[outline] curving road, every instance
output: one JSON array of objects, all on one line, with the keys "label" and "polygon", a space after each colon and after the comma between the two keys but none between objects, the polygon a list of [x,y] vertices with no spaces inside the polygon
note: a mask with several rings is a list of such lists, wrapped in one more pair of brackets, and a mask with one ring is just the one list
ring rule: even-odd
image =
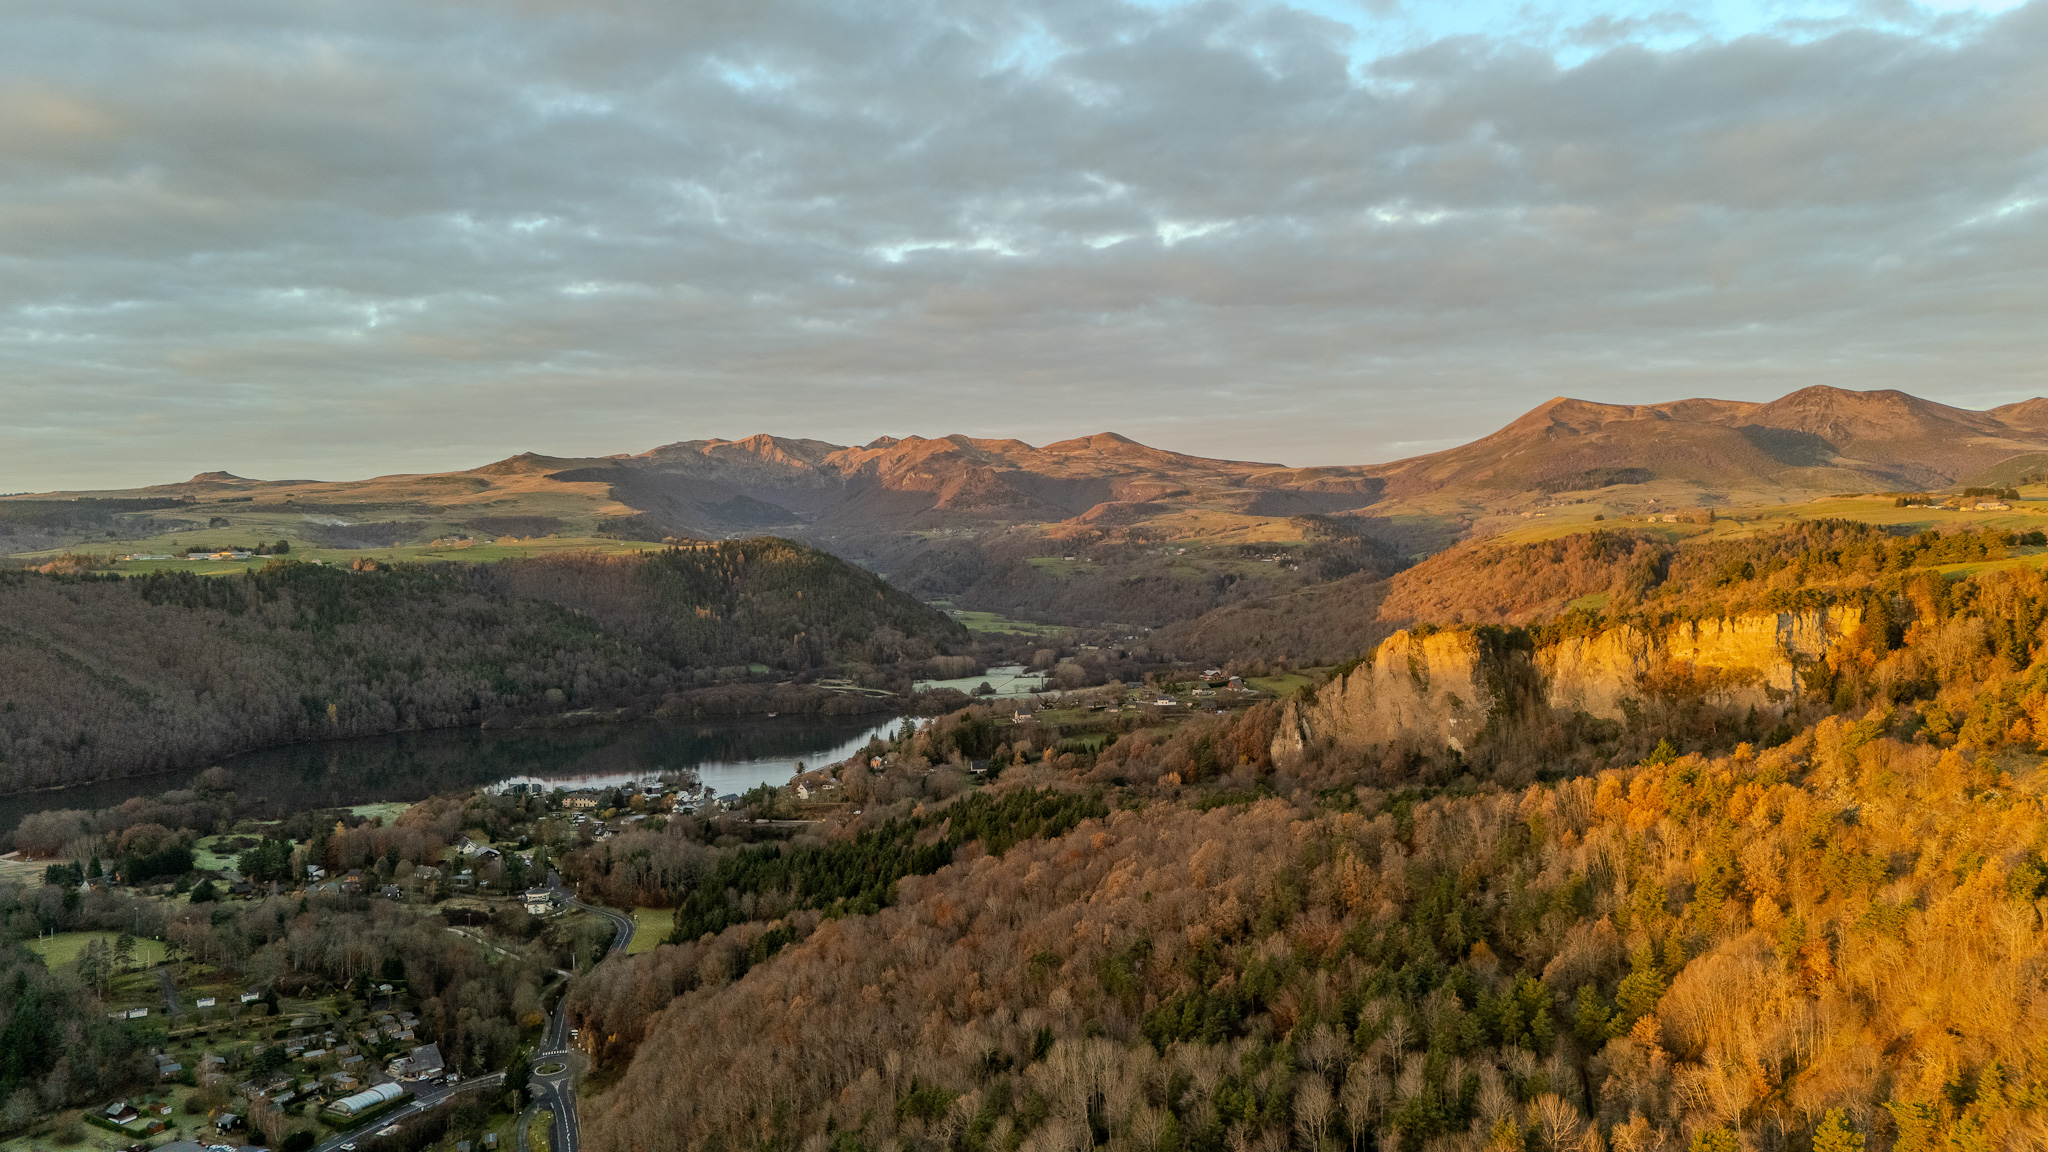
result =
[{"label": "curving road", "polygon": [[[575,1084],[588,1062],[570,1046],[565,1010],[559,1004],[547,1017],[529,1085],[533,1103],[519,1115],[515,1144],[520,1152],[528,1152],[528,1126],[541,1108],[555,1113],[550,1132],[550,1152],[578,1152],[581,1143]],[[506,1074],[499,1072],[451,1085],[412,1085],[415,1097],[403,1107],[384,1114],[356,1130],[340,1133],[316,1146],[316,1152],[343,1152],[372,1137],[377,1131],[430,1110],[458,1094],[501,1085]],[[607,955],[622,955],[628,948],[637,925],[632,917],[609,908],[584,903],[562,886],[560,875],[549,872],[548,885],[563,903],[599,915],[612,923],[616,932]],[[176,988],[167,971],[158,969],[172,1013],[179,1011]],[[452,927],[448,930],[472,939],[506,956],[514,955],[479,937]],[[537,1069],[559,1063],[561,1070],[544,1076]]]},{"label": "curving road", "polygon": [[[546,1021],[539,1049],[533,1060],[535,1070],[528,1084],[533,1103],[520,1117],[516,1142],[520,1152],[538,1152],[528,1148],[527,1128],[540,1110],[550,1110],[555,1118],[549,1130],[549,1152],[579,1152],[580,1129],[575,1082],[586,1066],[585,1058],[571,1047],[564,1007],[559,1002]],[[562,903],[601,916],[612,924],[616,932],[607,955],[621,955],[627,951],[637,925],[631,917],[612,909],[583,902],[563,886],[559,874],[549,872],[548,886]],[[552,1064],[562,1065],[559,1071],[545,1075],[537,1070]]]},{"label": "curving road", "polygon": [[[565,1012],[559,1004],[547,1017],[529,1085],[532,1104],[518,1116],[515,1143],[520,1152],[529,1152],[528,1126],[542,1108],[553,1112],[549,1152],[579,1152],[580,1124],[574,1083],[588,1062],[570,1046]],[[458,1093],[503,1083],[504,1073],[500,1072],[450,1087],[424,1086],[415,1089],[417,1099],[358,1131],[338,1135],[318,1146],[317,1152],[339,1152],[386,1126],[433,1108]],[[629,947],[636,925],[631,917],[609,908],[583,903],[562,885],[560,875],[550,872],[547,883],[562,903],[599,915],[613,924],[616,933],[607,954],[623,954]],[[513,955],[477,936],[452,927],[448,930],[475,940],[507,956]],[[544,1076],[537,1069],[559,1063],[561,1070]]]},{"label": "curving road", "polygon": [[608,951],[611,955],[623,954],[627,950],[636,928],[636,923],[632,917],[609,908],[583,902],[563,885],[560,875],[551,871],[548,876],[549,888],[555,892],[559,900],[570,906],[599,915],[611,922],[615,929],[615,937]]}]

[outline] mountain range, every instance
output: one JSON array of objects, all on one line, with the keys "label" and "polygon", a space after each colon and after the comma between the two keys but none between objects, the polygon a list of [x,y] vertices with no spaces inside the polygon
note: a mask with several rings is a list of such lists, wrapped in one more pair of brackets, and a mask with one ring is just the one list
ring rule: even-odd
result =
[{"label": "mountain range", "polygon": [[1393,497],[1448,490],[1493,491],[1561,490],[1575,479],[1597,480],[1621,470],[1705,490],[1758,489],[1817,492],[1851,489],[1914,490],[2004,480],[2048,462],[2048,400],[2037,398],[1984,411],[1955,408],[1892,390],[1861,392],[1814,386],[1766,403],[1692,399],[1652,405],[1615,405],[1556,397],[1492,434],[1459,448],[1365,469]]},{"label": "mountain range", "polygon": [[1074,521],[1081,525],[1126,526],[1192,508],[1268,517],[1339,511],[1371,503],[1381,486],[1355,468],[1289,468],[1279,464],[1202,458],[1151,448],[1112,432],[1035,447],[1020,441],[950,436],[934,439],[885,437],[857,447],[761,434],[741,440],[696,440],[670,444],[635,455],[575,461],[523,456],[481,470],[538,469],[561,483],[604,483],[617,500],[678,534],[714,534],[728,529],[797,527],[829,537],[998,524]]},{"label": "mountain range", "polygon": [[152,547],[214,527],[304,536],[311,544],[335,548],[383,548],[470,537],[660,539],[775,534],[799,538],[890,573],[950,540],[1000,540],[1022,531],[1041,546],[1192,541],[1246,548],[1303,538],[1302,517],[1332,517],[1414,556],[1499,529],[1529,510],[1568,502],[1622,515],[1643,509],[1738,503],[1792,503],[1829,493],[1907,491],[2010,481],[2048,467],[2048,397],[1975,412],[1896,392],[1811,387],[1766,403],[1700,399],[1625,406],[1559,397],[1461,447],[1388,463],[1313,467],[1185,455],[1104,433],[1037,446],[1012,439],[886,437],[858,446],[770,435],[679,441],[634,454],[574,458],[525,453],[465,471],[340,482],[252,480],[221,472],[125,492],[57,493],[0,500],[0,533],[12,530],[16,555],[98,539],[135,540]]}]

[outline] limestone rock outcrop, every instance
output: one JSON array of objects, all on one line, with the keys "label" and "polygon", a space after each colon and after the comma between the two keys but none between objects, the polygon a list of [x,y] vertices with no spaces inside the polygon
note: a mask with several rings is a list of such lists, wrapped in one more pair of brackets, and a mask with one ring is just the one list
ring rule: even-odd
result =
[{"label": "limestone rock outcrop", "polygon": [[1396,632],[1356,668],[1321,688],[1312,700],[1289,702],[1272,750],[1279,759],[1325,739],[1350,748],[1406,742],[1465,751],[1504,710],[1533,705],[1621,721],[1633,703],[1654,699],[1696,699],[1727,707],[1781,711],[1797,692],[1801,666],[1824,659],[1835,644],[1862,625],[1859,608],[1835,608],[1682,622],[1652,632],[1634,625],[1619,625],[1534,648],[1489,644],[1474,632]]}]

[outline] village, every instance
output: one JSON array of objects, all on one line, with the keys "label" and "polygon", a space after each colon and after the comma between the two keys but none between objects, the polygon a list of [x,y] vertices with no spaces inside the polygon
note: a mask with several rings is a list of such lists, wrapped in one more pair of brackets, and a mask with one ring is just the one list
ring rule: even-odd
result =
[{"label": "village", "polygon": [[[189,873],[126,883],[118,867],[24,859],[18,851],[0,858],[0,891],[27,904],[38,890],[57,894],[82,917],[124,907],[140,932],[89,927],[43,933],[28,944],[50,969],[95,991],[108,1025],[127,1038],[129,1088],[114,1098],[37,1117],[12,1114],[38,1107],[16,1092],[9,1121],[28,1132],[0,1144],[7,1152],[265,1146],[296,1152],[316,1148],[435,1148],[463,1152],[514,1146],[523,1117],[518,1089],[568,978],[603,956],[620,930],[615,915],[580,906],[551,873],[550,852],[570,849],[583,826],[612,831],[564,796],[521,798],[514,808],[478,794],[415,806],[450,829],[469,823],[438,847],[432,829],[404,822],[406,805],[363,806],[302,839],[273,824],[245,824],[191,842]],[[413,862],[395,850],[364,866],[340,867],[343,840],[395,833],[425,845],[426,858]],[[449,997],[500,1007],[496,1019],[467,1020],[472,1038],[448,1049]],[[250,948],[250,926],[268,926],[274,942]],[[411,1138],[423,1124],[441,1130],[433,1140]]]},{"label": "village", "polygon": [[[598,889],[579,900],[582,881],[557,874],[617,837],[664,830],[718,845],[785,838],[883,800],[871,784],[850,788],[844,766],[794,766],[789,784],[720,793],[687,771],[578,787],[531,779],[413,804],[366,805],[284,821],[247,821],[189,840],[189,867],[174,874],[132,878],[94,855],[83,864],[0,856],[0,883],[40,878],[84,914],[123,899],[162,929],[128,934],[101,927],[43,934],[33,945],[48,965],[99,989],[105,1017],[130,1033],[145,1064],[137,1087],[74,1112],[47,1115],[0,1152],[273,1146],[291,1152],[359,1147],[464,1152],[515,1146],[527,1103],[498,1086],[508,1075],[520,1081],[569,979],[628,937],[636,954],[670,937],[671,914]],[[1014,752],[953,757],[963,783],[989,779],[1031,747],[1097,749],[1117,732],[1252,703],[1270,692],[1218,667],[1181,679],[975,700]],[[413,953],[426,943],[505,989],[495,1047],[448,1042],[447,988],[421,987]],[[853,760],[878,778],[902,771],[902,739]],[[441,1117],[430,1139],[418,1128],[429,1114]],[[251,932],[267,932],[274,942],[252,948]],[[460,1092],[474,1103],[440,1109]]]}]

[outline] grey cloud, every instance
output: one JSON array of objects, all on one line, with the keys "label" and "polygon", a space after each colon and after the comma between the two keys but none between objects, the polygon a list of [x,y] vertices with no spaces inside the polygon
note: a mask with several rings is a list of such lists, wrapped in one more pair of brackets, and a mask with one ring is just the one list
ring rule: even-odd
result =
[{"label": "grey cloud", "polygon": [[252,474],[340,476],[474,464],[519,449],[610,453],[686,437],[767,430],[835,439],[958,431],[1047,439],[1111,427],[1174,448],[1302,463],[1377,460],[1483,432],[1545,397],[1769,396],[1808,383],[1901,387],[1982,405],[2041,391],[2048,228],[2048,0],[1990,19],[1917,15],[1653,51],[1671,21],[1589,21],[1565,37],[1594,53],[1570,69],[1533,40],[1462,37],[1363,62],[1345,26],[1284,8],[1206,2],[1161,11],[1110,4],[542,3],[84,3],[9,14],[0,77],[0,489],[153,481],[219,465]]}]

